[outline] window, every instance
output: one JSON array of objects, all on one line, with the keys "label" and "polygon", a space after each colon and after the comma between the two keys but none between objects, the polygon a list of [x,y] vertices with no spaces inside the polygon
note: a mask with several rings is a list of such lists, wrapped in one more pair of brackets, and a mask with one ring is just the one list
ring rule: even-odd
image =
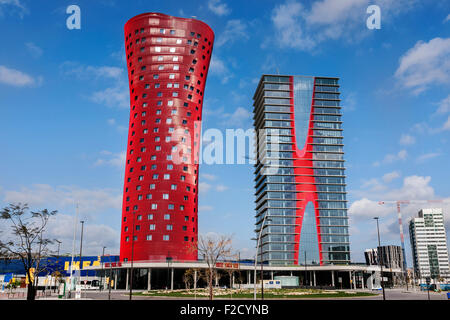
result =
[{"label": "window", "polygon": [[155,47],[155,52],[161,52],[161,47]]},{"label": "window", "polygon": [[171,49],[170,47],[170,52],[173,53],[175,52],[175,48],[173,46]]},{"label": "window", "polygon": [[185,209],[184,205],[180,205],[180,211],[184,211],[184,207]]},{"label": "window", "polygon": [[173,106],[174,102],[171,100],[169,101],[168,102],[168,106]]},{"label": "window", "polygon": [[173,35],[175,35],[175,30],[170,30],[170,34]]},{"label": "window", "polygon": [[175,61],[179,61],[179,57],[177,56],[173,56],[172,60]]},{"label": "window", "polygon": [[173,70],[179,70],[179,65],[174,65],[173,68]]},{"label": "window", "polygon": [[172,184],[171,186],[171,190],[176,190],[177,189],[177,185],[176,184]]},{"label": "window", "polygon": [[125,241],[128,242],[129,242],[129,237],[127,237],[129,236],[125,237]]},{"label": "window", "polygon": [[170,220],[170,214],[164,214],[164,220]]},{"label": "window", "polygon": [[157,208],[157,204],[152,204],[151,207],[152,210],[156,210]]},{"label": "window", "polygon": [[150,230],[155,230],[155,224],[150,224],[149,227]]},{"label": "window", "polygon": [[136,225],[136,231],[139,231],[140,229],[140,225]]},{"label": "window", "polygon": [[147,217],[148,220],[153,220],[153,214],[148,214]]},{"label": "window", "polygon": [[159,75],[158,74],[154,74],[153,77],[153,79],[158,79],[159,77]]},{"label": "window", "polygon": [[161,146],[156,146],[155,149],[156,151],[160,151],[161,150]]},{"label": "window", "polygon": [[153,179],[155,179],[153,180],[158,179],[158,174],[153,174]]},{"label": "window", "polygon": [[152,239],[152,235],[147,235],[146,238],[146,240],[151,241]]},{"label": "window", "polygon": [[152,194],[147,194],[146,197],[146,199],[152,199]]},{"label": "window", "polygon": [[186,177],[183,175],[182,175],[180,180],[182,181],[186,181],[185,180]]},{"label": "window", "polygon": [[144,176],[140,175],[142,176],[139,176],[138,180],[141,181],[144,179]]},{"label": "window", "polygon": [[160,88],[160,84],[158,83],[156,83],[155,86],[155,88]]},{"label": "window", "polygon": [[184,241],[188,241],[189,239],[186,235],[184,238]]},{"label": "window", "polygon": [[142,200],[143,196],[142,195],[138,195],[138,200]]},{"label": "window", "polygon": [[164,174],[164,180],[169,180],[170,178],[170,174]]},{"label": "window", "polygon": [[169,241],[170,238],[169,235],[163,235],[163,240],[165,241]]},{"label": "window", "polygon": [[167,166],[167,170],[172,170],[173,169],[173,165],[172,164],[168,164]]},{"label": "window", "polygon": [[181,44],[182,42],[182,40],[181,39],[177,39],[176,42],[177,44]]},{"label": "window", "polygon": [[126,233],[128,231],[128,227],[125,227],[124,230]]},{"label": "window", "polygon": [[174,210],[174,204],[169,204],[168,207],[169,210]]},{"label": "window", "polygon": [[157,61],[163,61],[163,56],[158,56]]},{"label": "window", "polygon": [[167,118],[166,120],[166,124],[171,124],[172,123],[172,119],[171,118]]},{"label": "window", "polygon": [[166,230],[170,231],[173,230],[173,225],[167,225],[166,228]]},{"label": "window", "polygon": [[159,65],[158,68],[158,70],[164,70],[164,65]]},{"label": "window", "polygon": [[165,139],[166,142],[170,142],[171,140],[171,136],[166,136]]},{"label": "window", "polygon": [[189,221],[189,217],[187,216],[186,215],[184,221]]},{"label": "window", "polygon": [[169,77],[169,79],[175,79],[175,74],[170,74]]},{"label": "window", "polygon": [[155,184],[150,184],[149,189],[151,190],[155,189]]},{"label": "window", "polygon": [[138,239],[137,235],[136,237],[135,235],[133,238],[133,241],[137,241]]},{"label": "window", "polygon": [[160,29],[160,34],[165,34],[165,29]]},{"label": "window", "polygon": [[163,194],[163,198],[164,200],[168,200],[169,198],[169,194]]},{"label": "window", "polygon": [[177,114],[177,110],[176,109],[172,109],[174,110],[171,110],[171,115],[176,115]]},{"label": "window", "polygon": [[162,43],[162,38],[160,37],[159,36],[156,40],[156,42],[161,43]]}]

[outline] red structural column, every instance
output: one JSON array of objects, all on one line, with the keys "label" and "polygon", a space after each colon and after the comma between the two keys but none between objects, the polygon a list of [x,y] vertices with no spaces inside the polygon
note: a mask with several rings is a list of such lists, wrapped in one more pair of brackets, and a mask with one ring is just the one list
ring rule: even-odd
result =
[{"label": "red structural column", "polygon": [[[201,21],[174,17],[158,13],[146,13],[134,17],[125,24],[125,43],[130,94],[130,116],[126,160],[121,229],[120,261],[165,261],[167,257],[180,261],[187,260],[197,260],[197,252],[191,249],[198,239],[198,178],[199,168],[198,159],[204,90],[214,42],[214,34],[211,28]],[[134,241],[133,257],[131,256],[132,248],[132,241]]]}]

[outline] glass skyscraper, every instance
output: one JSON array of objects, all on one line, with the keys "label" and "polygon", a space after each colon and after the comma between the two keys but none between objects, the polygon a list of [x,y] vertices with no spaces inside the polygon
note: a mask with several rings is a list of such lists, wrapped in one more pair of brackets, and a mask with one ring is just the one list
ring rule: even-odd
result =
[{"label": "glass skyscraper", "polygon": [[349,264],[350,257],[343,144],[343,135],[339,94],[339,78],[324,77],[273,75],[262,75],[254,96],[254,125],[256,132],[255,194],[256,198],[256,233],[258,237],[262,226],[261,247],[257,248],[260,262],[262,253],[262,261],[271,265],[334,264]]}]

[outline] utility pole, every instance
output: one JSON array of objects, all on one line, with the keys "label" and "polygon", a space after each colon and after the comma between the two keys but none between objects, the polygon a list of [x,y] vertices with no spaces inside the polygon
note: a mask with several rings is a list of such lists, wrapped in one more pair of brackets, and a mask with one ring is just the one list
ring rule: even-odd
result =
[{"label": "utility pole", "polygon": [[380,281],[382,289],[383,295],[383,300],[387,300],[385,298],[385,292],[383,282],[383,265],[382,256],[379,251],[381,251],[381,246],[379,228],[379,221],[378,223],[379,217],[374,217],[377,223],[378,242],[378,248],[380,249],[377,249],[378,254],[378,262],[379,260],[381,278]]},{"label": "utility pole", "polygon": [[80,291],[80,298],[81,296],[81,279],[82,261],[82,248],[83,236],[84,222],[86,221],[80,221],[81,225],[81,230],[80,247],[80,256],[79,271]]},{"label": "utility pole", "polygon": [[103,280],[104,264],[103,259],[106,246],[103,246],[102,257],[101,255],[100,262],[102,266],[102,270],[101,275],[99,288],[101,292],[102,290]]}]

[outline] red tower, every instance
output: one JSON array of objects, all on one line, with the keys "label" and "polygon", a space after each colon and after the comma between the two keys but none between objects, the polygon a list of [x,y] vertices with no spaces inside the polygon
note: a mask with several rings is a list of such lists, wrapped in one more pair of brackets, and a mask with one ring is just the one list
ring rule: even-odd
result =
[{"label": "red tower", "polygon": [[125,42],[130,94],[130,117],[123,198],[120,255],[120,261],[165,260],[169,256],[174,260],[197,260],[197,252],[190,249],[198,237],[198,158],[204,90],[213,46],[214,34],[211,28],[201,21],[174,17],[158,13],[146,13],[134,17],[125,24]]}]

